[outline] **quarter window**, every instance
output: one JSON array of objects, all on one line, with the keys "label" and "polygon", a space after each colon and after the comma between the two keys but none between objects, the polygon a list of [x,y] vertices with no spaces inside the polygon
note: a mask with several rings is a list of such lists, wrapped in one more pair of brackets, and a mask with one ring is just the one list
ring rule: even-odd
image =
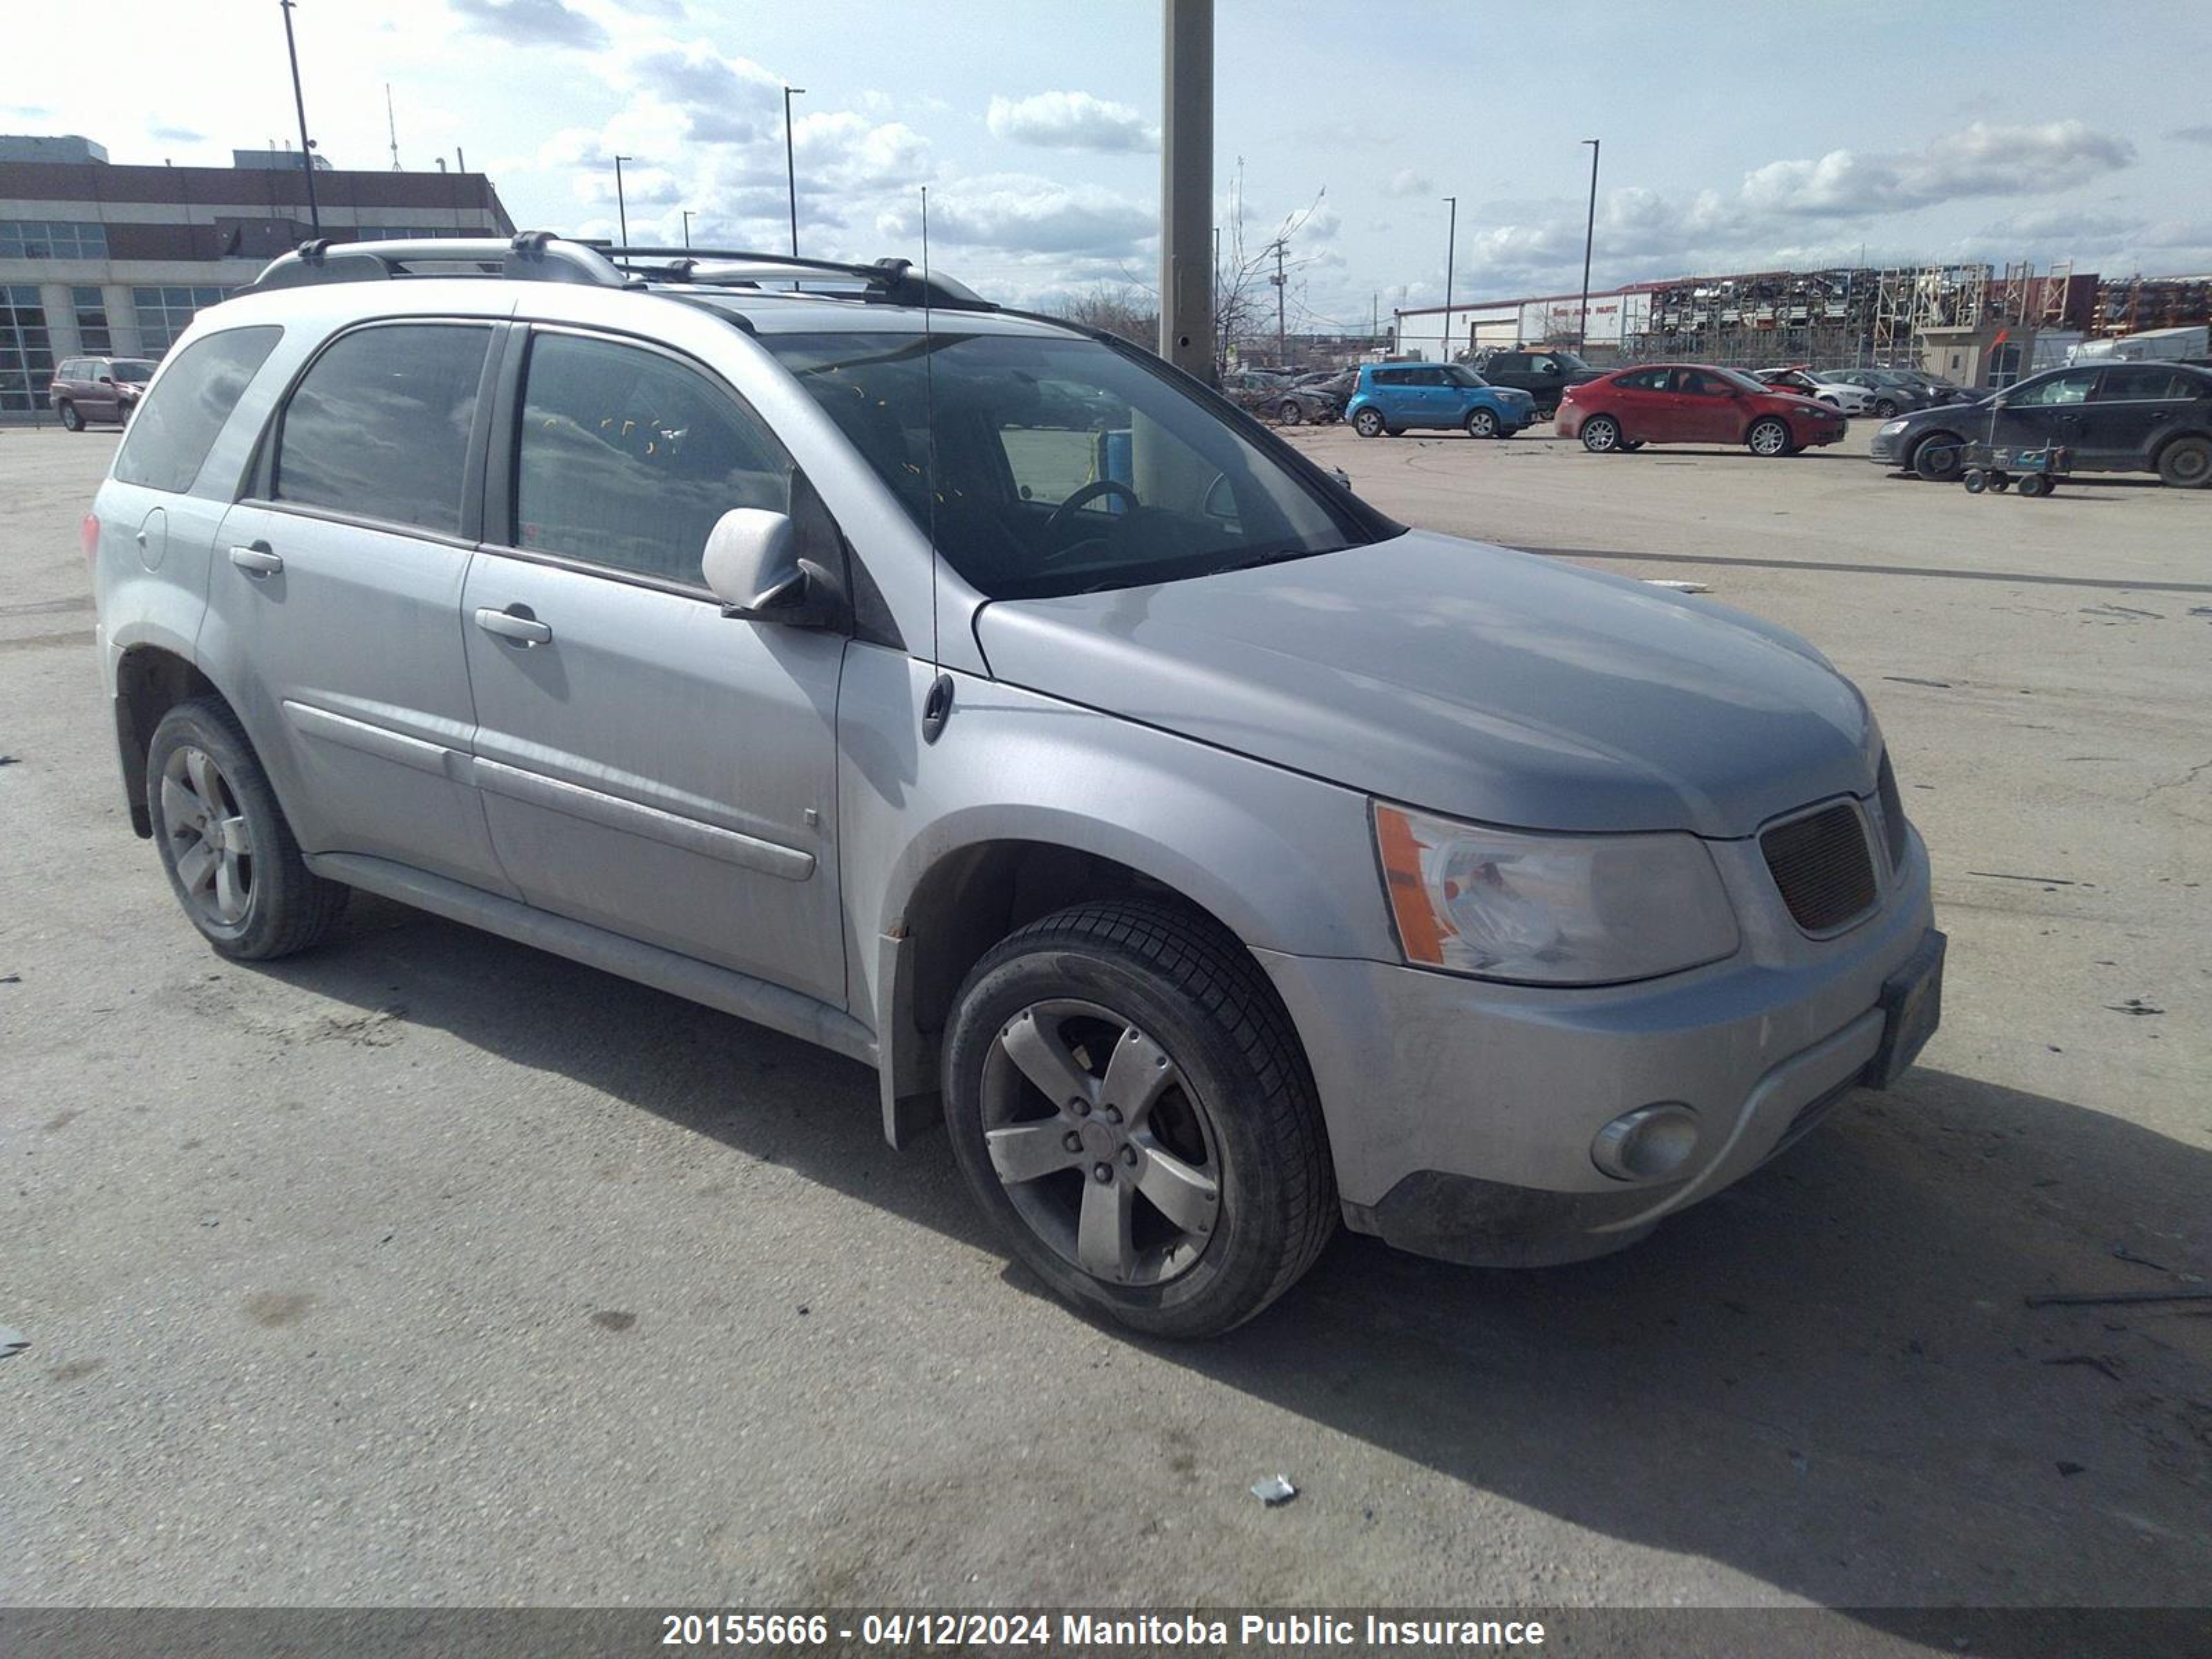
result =
[{"label": "quarter window", "polygon": [[184,492],[191,487],[217,437],[252,379],[282,336],[281,328],[268,326],[224,331],[202,337],[173,361],[133,418],[114,465],[114,476],[120,481],[166,491]]},{"label": "quarter window", "polygon": [[465,460],[490,331],[477,325],[428,324],[369,327],[340,337],[317,359],[292,395],[280,426],[272,497],[278,501],[452,534],[460,532]]},{"label": "quarter window", "polygon": [[656,352],[604,340],[550,333],[537,336],[531,346],[515,460],[513,544],[692,587],[702,587],[702,556],[708,534],[722,514],[738,507],[789,511],[790,464],[759,419],[705,376]]}]

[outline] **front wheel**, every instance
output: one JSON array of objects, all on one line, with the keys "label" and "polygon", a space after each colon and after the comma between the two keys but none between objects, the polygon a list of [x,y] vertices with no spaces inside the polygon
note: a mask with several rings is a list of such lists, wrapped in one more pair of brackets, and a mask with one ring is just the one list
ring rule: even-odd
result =
[{"label": "front wheel", "polygon": [[86,422],[73,402],[64,400],[59,404],[57,410],[60,422],[65,430],[74,433],[85,430]]},{"label": "front wheel", "polygon": [[1753,454],[1767,458],[1782,456],[1788,453],[1792,440],[1789,427],[1780,418],[1766,417],[1753,422],[1746,435],[1747,446]]},{"label": "front wheel", "polygon": [[149,747],[146,800],[155,844],[173,890],[191,923],[220,954],[240,960],[264,960],[292,954],[319,942],[343,910],[350,890],[315,876],[307,869],[262,768],[234,713],[218,699],[201,698],[179,704],[160,720]]},{"label": "front wheel", "polygon": [[1386,424],[1377,410],[1366,408],[1358,412],[1352,422],[1356,434],[1362,438],[1373,438],[1384,434]]},{"label": "front wheel", "polygon": [[2202,489],[2212,485],[2212,442],[2202,438],[2185,437],[2168,444],[2158,459],[2158,475],[2165,484],[2179,488]]},{"label": "front wheel", "polygon": [[1285,399],[1279,408],[1279,418],[1283,424],[1294,425],[1304,423],[1306,417],[1303,404],[1295,399]]},{"label": "front wheel", "polygon": [[1621,433],[1618,422],[1609,416],[1598,415],[1589,417],[1582,427],[1581,440],[1586,450],[1594,453],[1611,453],[1622,447]]},{"label": "front wheel", "polygon": [[1073,1304],[1156,1335],[1199,1338],[1230,1329],[1258,1312],[1304,1273],[1334,1231],[1338,1205],[1316,1096],[1287,1018],[1242,945],[1206,918],[1164,901],[1133,899],[1081,904],[1038,920],[1001,941],[976,964],[958,995],[945,1051],[943,1092],[955,1156],[973,1193],[1018,1257]]},{"label": "front wheel", "polygon": [[1464,423],[1465,431],[1471,438],[1491,439],[1498,436],[1498,423],[1496,413],[1486,408],[1476,408],[1468,412]]},{"label": "front wheel", "polygon": [[1936,434],[1922,440],[1912,450],[1909,468],[1921,479],[1932,482],[1948,482],[1958,477],[1961,465],[1961,441],[1950,434]]},{"label": "front wheel", "polygon": [[1899,405],[1894,399],[1885,398],[1877,400],[1874,406],[1874,413],[1880,418],[1886,420],[1894,417],[1899,412]]}]

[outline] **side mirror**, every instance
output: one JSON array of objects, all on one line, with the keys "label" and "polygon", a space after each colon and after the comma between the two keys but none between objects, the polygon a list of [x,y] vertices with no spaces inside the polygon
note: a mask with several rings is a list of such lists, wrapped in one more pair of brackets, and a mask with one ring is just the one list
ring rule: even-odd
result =
[{"label": "side mirror", "polygon": [[817,563],[798,556],[793,521],[787,514],[755,508],[737,508],[723,514],[710,532],[701,561],[708,590],[723,603],[725,616],[795,627],[818,628],[832,625],[841,616],[836,582]]}]

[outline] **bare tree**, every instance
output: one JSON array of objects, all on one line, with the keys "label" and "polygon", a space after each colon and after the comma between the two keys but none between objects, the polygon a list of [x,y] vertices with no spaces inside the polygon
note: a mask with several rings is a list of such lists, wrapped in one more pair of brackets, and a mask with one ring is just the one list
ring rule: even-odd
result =
[{"label": "bare tree", "polygon": [[1157,349],[1158,324],[1157,297],[1141,284],[1127,279],[1116,285],[1102,280],[1088,289],[1068,297],[1057,307],[1056,313],[1075,323],[1109,332],[1149,349]]},{"label": "bare tree", "polygon": [[1226,371],[1231,348],[1266,343],[1274,336],[1277,306],[1273,292],[1278,275],[1286,282],[1314,261],[1310,258],[1291,258],[1288,252],[1290,241],[1318,210],[1326,193],[1324,185],[1304,207],[1287,215],[1270,235],[1255,243],[1249,231],[1244,203],[1243,158],[1239,156],[1227,218],[1214,264],[1216,374]]}]

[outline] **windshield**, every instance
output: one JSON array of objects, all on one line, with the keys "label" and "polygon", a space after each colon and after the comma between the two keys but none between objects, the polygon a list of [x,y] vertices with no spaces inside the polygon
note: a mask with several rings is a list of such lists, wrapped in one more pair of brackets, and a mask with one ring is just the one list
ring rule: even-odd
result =
[{"label": "windshield", "polygon": [[112,365],[112,376],[118,383],[143,384],[150,379],[154,366],[151,362],[117,360]]},{"label": "windshield", "polygon": [[[1338,550],[1370,538],[1357,520],[1162,371],[1096,341],[988,334],[764,334],[760,339],[823,408],[954,568],[990,598],[1036,597],[1137,586]],[[937,489],[929,489],[931,407],[934,406]]]},{"label": "windshield", "polygon": [[1448,365],[1443,369],[1447,383],[1463,387],[1480,387],[1488,384],[1478,373],[1462,365]]},{"label": "windshield", "polygon": [[1571,372],[1590,370],[1590,366],[1576,353],[1565,351],[1556,351],[1550,354],[1564,370]]}]

